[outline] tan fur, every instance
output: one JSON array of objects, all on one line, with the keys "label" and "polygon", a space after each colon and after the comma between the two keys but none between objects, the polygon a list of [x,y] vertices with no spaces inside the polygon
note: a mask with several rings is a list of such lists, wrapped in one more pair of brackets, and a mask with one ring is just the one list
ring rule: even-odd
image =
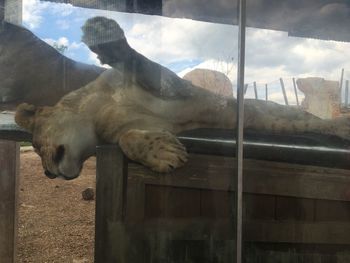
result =
[{"label": "tan fur", "polygon": [[[235,111],[236,103],[234,99],[215,96],[206,90],[193,86],[193,96],[186,99],[163,100],[150,94],[134,83],[124,83],[121,73],[115,69],[110,69],[93,82],[82,88],[67,95],[55,106],[35,109],[31,105],[23,104],[18,107],[16,118],[16,122],[33,133],[33,144],[43,161],[44,168],[51,173],[69,179],[77,177],[85,159],[94,154],[96,145],[101,142],[118,143],[128,157],[145,165],[158,172],[167,172],[172,169],[183,165],[186,160],[186,152],[184,148],[174,135],[185,130],[203,127],[227,128],[234,129],[236,124]],[[274,133],[288,133],[313,132],[337,135],[343,138],[349,139],[349,127],[347,119],[337,119],[333,121],[325,121],[303,111],[269,102],[247,100],[245,106],[245,127],[259,131]],[[65,149],[65,155],[59,163],[53,162],[58,145],[63,145]]]}]

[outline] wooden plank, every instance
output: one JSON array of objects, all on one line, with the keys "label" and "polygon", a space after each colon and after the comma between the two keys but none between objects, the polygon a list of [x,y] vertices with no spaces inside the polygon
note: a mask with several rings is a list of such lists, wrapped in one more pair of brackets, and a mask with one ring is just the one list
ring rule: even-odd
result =
[{"label": "wooden plank", "polygon": [[196,189],[182,188],[176,187],[162,186],[146,185],[145,196],[145,215],[146,219],[151,218],[185,218],[183,217],[191,218],[200,216],[200,190]]},{"label": "wooden plank", "polygon": [[289,222],[269,221],[247,221],[244,225],[245,240],[255,242],[264,242],[287,243],[296,243],[319,244],[334,244],[332,245],[341,244],[350,244],[350,222],[306,222],[308,223],[293,221]]},{"label": "wooden plank", "polygon": [[124,219],[128,222],[139,222],[144,220],[145,218],[145,186],[144,181],[139,178],[133,176],[129,176],[128,178],[127,199],[126,218]]},{"label": "wooden plank", "polygon": [[258,219],[265,220],[274,220],[275,218],[275,214],[276,198],[275,196],[263,195],[249,194],[245,194],[243,199],[244,201],[244,205],[245,211],[244,216],[245,220],[253,220],[251,219],[258,220]]},{"label": "wooden plank", "polygon": [[201,190],[201,216],[205,218],[229,218],[230,214],[230,206],[232,206],[233,205],[231,201],[232,200],[230,195],[232,195],[235,193],[231,192],[225,191],[205,190]]},{"label": "wooden plank", "polygon": [[125,216],[126,201],[127,165],[123,154],[120,148],[115,145],[110,145],[106,146],[98,146],[96,158],[96,200],[95,233],[95,263],[116,262],[126,263],[125,252],[125,246],[127,246],[127,235],[124,229],[123,220]]},{"label": "wooden plank", "polygon": [[289,197],[282,197],[278,196],[280,197],[276,197],[276,220],[285,220],[308,221],[313,221],[315,216],[314,214],[315,208],[315,200],[309,199]]},{"label": "wooden plank", "polygon": [[[350,245],[350,222],[303,222],[291,221],[263,220],[244,220],[244,240],[247,242],[260,242],[283,243],[306,244],[317,244]],[[149,236],[156,231],[165,235],[170,235],[173,240],[232,240],[232,234],[227,231],[232,223],[229,219],[214,219],[193,218],[191,219],[154,219],[146,221],[142,223],[131,224],[127,223],[126,228],[130,235],[147,241]]]},{"label": "wooden plank", "polygon": [[[315,220],[318,221],[340,221],[349,222],[350,220],[350,202],[333,201],[325,200],[316,200],[315,207]],[[350,231],[349,234],[350,236]]]},{"label": "wooden plank", "polygon": [[[335,169],[274,162],[259,161],[246,159],[244,163],[244,192],[249,193],[295,197],[332,200],[350,201],[350,170]],[[146,184],[163,185],[204,189],[213,190],[234,191],[234,186],[229,190],[229,179],[235,168],[235,163],[233,158],[219,156],[191,154],[189,158],[189,162],[183,167],[172,172],[170,176],[155,173],[146,168],[134,163],[129,165],[129,174],[138,177],[143,178]]]},{"label": "wooden plank", "polygon": [[17,199],[18,195],[19,165],[19,144],[11,141],[4,141],[0,140],[0,257],[2,262],[6,263],[15,262],[16,255],[15,251],[17,234]]}]

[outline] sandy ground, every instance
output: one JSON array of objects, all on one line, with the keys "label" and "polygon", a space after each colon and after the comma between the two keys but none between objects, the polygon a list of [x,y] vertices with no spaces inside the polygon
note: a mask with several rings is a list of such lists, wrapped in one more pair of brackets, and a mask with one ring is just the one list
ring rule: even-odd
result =
[{"label": "sandy ground", "polygon": [[66,181],[59,179],[48,179],[44,174],[39,157],[32,151],[21,152],[20,182],[19,191],[19,208],[17,254],[17,262],[33,262],[37,263],[46,262],[62,262],[67,263],[71,262],[78,263],[93,262],[94,234],[94,217],[95,201],[86,201],[82,199],[82,191],[89,187],[95,188],[95,158],[89,159],[85,165],[82,174],[78,179],[71,181]]}]

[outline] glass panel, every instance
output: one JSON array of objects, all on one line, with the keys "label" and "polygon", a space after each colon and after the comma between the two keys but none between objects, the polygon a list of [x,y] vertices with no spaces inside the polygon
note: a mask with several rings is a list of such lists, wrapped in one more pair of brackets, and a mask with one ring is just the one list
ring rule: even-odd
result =
[{"label": "glass panel", "polygon": [[348,194],[349,176],[348,156],[349,152],[348,97],[349,62],[348,57],[350,49],[349,6],[347,1],[288,1],[266,1],[252,0],[247,2],[247,24],[245,80],[247,85],[245,114],[246,122],[246,154],[244,180],[246,192],[244,196],[245,211],[244,218],[244,262],[348,262],[350,257],[349,221],[350,217],[350,206]]},{"label": "glass panel", "polygon": [[[186,2],[172,1],[66,1],[73,4],[63,4],[56,1],[23,0],[23,9],[19,11],[18,22],[14,23],[10,6],[5,5],[5,21],[0,32],[0,109],[14,112],[17,106],[16,123],[33,135],[33,149],[21,153],[21,176],[19,200],[18,262],[93,262],[94,255],[97,262],[233,262],[235,255],[235,189],[236,161],[233,157],[235,152],[236,103],[238,35],[236,2],[218,1],[207,6],[201,1]],[[96,195],[96,232],[94,237],[94,195]],[[23,19],[23,27],[15,26]],[[97,165],[94,156],[97,144]]]}]

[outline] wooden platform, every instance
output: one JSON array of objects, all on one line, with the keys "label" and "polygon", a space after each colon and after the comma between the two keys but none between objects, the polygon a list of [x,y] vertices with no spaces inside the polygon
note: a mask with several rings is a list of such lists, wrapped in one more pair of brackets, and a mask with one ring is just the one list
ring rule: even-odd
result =
[{"label": "wooden platform", "polygon": [[[187,252],[193,254],[194,262],[228,262],[234,255],[233,210],[234,185],[230,186],[231,178],[235,176],[234,158],[192,154],[187,165],[167,175],[156,174],[138,164],[127,162],[115,146],[105,146],[98,151],[97,161],[98,165],[97,194],[96,240],[103,240],[96,249],[97,262],[114,261],[119,262],[150,262],[151,258],[172,258],[173,262],[184,262],[175,260],[175,254]],[[329,248],[336,245],[350,250],[350,201],[349,197],[350,183],[350,171],[346,170],[251,160],[245,160],[244,168],[244,242],[252,244],[270,244],[270,250],[278,244],[287,244],[301,248],[313,246],[315,253],[335,254],[334,249]],[[106,247],[112,247],[113,255],[107,254]],[[105,192],[110,187],[117,192]],[[115,244],[125,244],[121,247],[116,248]],[[201,258],[198,249],[204,250]],[[213,249],[216,245],[221,248]],[[311,263],[319,261],[307,261]]]}]

